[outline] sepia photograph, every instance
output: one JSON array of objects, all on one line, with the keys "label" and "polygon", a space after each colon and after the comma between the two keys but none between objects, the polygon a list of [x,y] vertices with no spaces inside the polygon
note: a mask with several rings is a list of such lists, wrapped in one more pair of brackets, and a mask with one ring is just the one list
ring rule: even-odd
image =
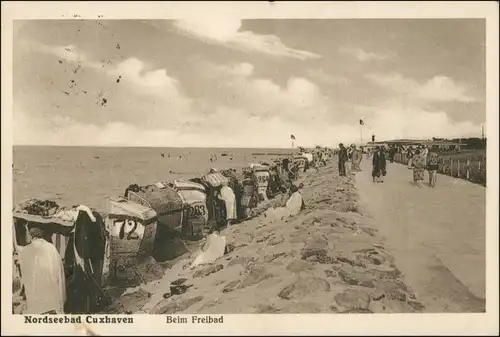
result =
[{"label": "sepia photograph", "polygon": [[[2,187],[7,179],[12,189],[2,191],[2,202],[11,198],[10,209],[2,208],[3,237],[2,260],[8,253],[13,268],[2,266],[3,283],[12,283],[11,297],[2,297],[2,315],[22,316],[25,324],[66,316],[71,324],[133,323],[135,317],[162,315],[161,331],[175,324],[226,324],[233,314],[274,314],[276,324],[284,314],[329,314],[342,320],[345,314],[394,314],[487,313],[487,246],[498,254],[498,229],[487,235],[487,205],[499,205],[486,192],[496,186],[498,163],[498,125],[488,117],[487,85],[487,19],[483,17],[285,17],[247,17],[220,10],[207,13],[197,10],[181,18],[131,18],[100,14],[90,16],[69,7],[56,17],[20,18],[11,21],[12,59],[7,66],[11,73],[11,105],[1,115],[11,114],[9,144],[5,140],[2,126],[2,152],[11,151],[12,163],[2,162]],[[498,263],[491,272],[498,287]],[[12,268],[11,281],[4,279]]]}]

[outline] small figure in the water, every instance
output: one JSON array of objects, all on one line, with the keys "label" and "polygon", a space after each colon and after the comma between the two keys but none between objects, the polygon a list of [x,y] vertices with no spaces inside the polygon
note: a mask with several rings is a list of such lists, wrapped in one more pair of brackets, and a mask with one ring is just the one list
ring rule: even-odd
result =
[{"label": "small figure in the water", "polygon": [[161,153],[161,157],[164,158],[165,157],[164,153]]}]

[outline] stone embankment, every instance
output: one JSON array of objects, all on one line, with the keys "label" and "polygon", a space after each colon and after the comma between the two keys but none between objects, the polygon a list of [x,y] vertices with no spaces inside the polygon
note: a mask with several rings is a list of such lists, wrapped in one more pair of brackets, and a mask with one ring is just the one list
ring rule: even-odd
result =
[{"label": "stone embankment", "polygon": [[[323,167],[318,170],[310,169],[301,179],[305,187],[301,190],[307,209],[287,219],[271,221],[262,214],[222,231],[227,243],[226,253],[212,264],[189,269],[189,265],[197,251],[197,246],[189,253],[170,263],[161,279],[115,294],[114,305],[107,311],[117,313],[184,314],[279,313],[396,313],[420,312],[424,309],[411,290],[406,286],[390,252],[386,250],[372,218],[364,212],[358,203],[358,196],[354,187],[354,175],[340,178],[330,162],[328,167]],[[262,210],[279,202],[279,197],[261,206]]]}]

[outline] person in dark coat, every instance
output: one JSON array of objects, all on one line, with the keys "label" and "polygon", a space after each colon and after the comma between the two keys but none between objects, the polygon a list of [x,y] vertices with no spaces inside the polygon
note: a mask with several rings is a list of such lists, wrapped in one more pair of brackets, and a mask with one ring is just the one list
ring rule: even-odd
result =
[{"label": "person in dark coat", "polygon": [[339,149],[340,148],[338,155],[338,164],[339,176],[346,176],[346,166],[345,168],[346,162],[349,160],[347,150],[341,142],[339,145]]},{"label": "person in dark coat", "polygon": [[383,152],[379,146],[377,146],[373,155],[372,164],[373,165],[372,174],[373,182],[384,182],[384,178],[382,178],[386,176],[386,159],[384,151]]},{"label": "person in dark coat", "polygon": [[396,152],[396,149],[394,145],[391,145],[389,152],[389,159],[391,163],[394,163],[395,156]]},{"label": "person in dark coat", "polygon": [[289,171],[289,159],[287,158],[283,158],[282,161],[282,167],[285,172]]},{"label": "person in dark coat", "polygon": [[102,288],[102,280],[101,280],[105,255],[105,246],[107,238],[103,220],[98,212],[92,212],[94,220],[90,218],[88,213],[80,210],[75,225],[74,233],[69,241],[65,256],[65,261],[70,267],[68,271],[67,295],[67,299],[65,307],[65,312],[75,314],[91,314],[97,312],[110,304],[110,300],[104,292]]}]

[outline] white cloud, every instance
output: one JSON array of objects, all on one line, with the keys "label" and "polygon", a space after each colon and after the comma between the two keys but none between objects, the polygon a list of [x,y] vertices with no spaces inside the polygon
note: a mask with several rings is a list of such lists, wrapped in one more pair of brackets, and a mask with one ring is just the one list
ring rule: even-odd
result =
[{"label": "white cloud", "polygon": [[[195,146],[290,147],[290,134],[295,134],[298,145],[313,146],[318,144],[334,146],[340,142],[349,143],[359,141],[359,128],[357,121],[361,114],[357,109],[338,111],[335,102],[325,95],[319,86],[304,77],[292,76],[283,85],[266,78],[257,77],[252,63],[240,63],[222,65],[202,61],[200,67],[195,69],[200,85],[210,85],[205,96],[197,101],[185,96],[177,80],[169,76],[167,69],[153,69],[137,58],[129,58],[117,64],[104,67],[94,62],[74,46],[45,46],[42,51],[95,70],[97,74],[101,74],[115,78],[121,75],[121,81],[109,101],[106,112],[111,117],[99,125],[58,115],[39,117],[23,114],[20,109],[15,109],[15,144],[87,145],[108,146]],[[470,122],[453,122],[445,112],[426,110],[421,107],[420,101],[434,101],[471,100],[463,87],[444,76],[437,76],[422,84],[397,74],[384,75],[372,74],[368,77],[379,84],[392,90],[393,98],[383,105],[372,107],[362,113],[372,117],[366,119],[367,127],[371,126],[378,138],[422,137],[442,136],[447,137],[468,135],[478,127]],[[220,31],[212,31],[211,34],[223,40],[232,39]],[[342,113],[348,122],[339,122]]]},{"label": "white cloud", "polygon": [[289,47],[284,44],[279,37],[272,35],[264,35],[256,34],[250,31],[240,31],[242,22],[241,19],[225,16],[221,16],[194,14],[193,16],[175,22],[174,26],[181,32],[200,39],[206,42],[211,43],[221,44],[227,47],[241,50],[258,52],[270,55],[282,57],[288,57],[302,60],[320,58],[321,56],[314,53]]},{"label": "white cloud", "polygon": [[186,111],[191,103],[191,100],[183,94],[181,88],[177,79],[168,76],[166,69],[154,69],[147,71],[145,63],[136,58],[129,58],[114,66],[104,71],[114,78],[119,78],[123,83],[132,85],[135,92],[146,95],[152,95],[168,109],[172,111]]},{"label": "white cloud", "polygon": [[168,76],[166,69],[155,69],[146,71],[146,64],[142,61],[134,57],[128,58],[115,65],[112,63],[104,64],[90,60],[88,56],[74,45],[62,46],[54,46],[32,43],[32,47],[40,52],[53,55],[68,62],[76,63],[82,66],[101,70],[107,74],[113,76],[122,76],[123,80],[134,84],[138,86],[150,89],[161,89],[168,88],[172,90],[178,90],[178,80]]},{"label": "white cloud", "polygon": [[341,85],[350,84],[352,80],[346,77],[337,75],[333,75],[329,73],[319,69],[308,69],[307,71],[307,75],[314,80],[324,84],[338,86],[336,85]]},{"label": "white cloud", "polygon": [[465,85],[455,83],[451,78],[441,75],[435,76],[424,83],[420,83],[415,80],[405,77],[398,73],[384,74],[373,73],[366,76],[370,80],[379,85],[389,89],[396,93],[416,100],[442,102],[450,102],[454,101],[461,102],[473,102],[478,100],[468,94]]},{"label": "white cloud", "polygon": [[460,137],[476,137],[480,136],[481,128],[481,124],[466,120],[458,121],[453,119],[450,112],[443,109],[435,109],[417,104],[410,100],[401,99],[400,97],[395,97],[374,105],[352,106],[351,110],[354,115],[362,117],[365,123],[363,128],[366,135],[366,139],[370,138],[372,134],[375,134],[377,140],[383,140],[407,138],[420,139],[428,139],[435,137],[455,138]]},{"label": "white cloud", "polygon": [[[240,141],[241,146],[249,146],[257,142],[272,144],[266,146],[290,146],[289,135],[293,132],[297,137],[297,141],[306,144],[314,145],[318,143],[329,144],[335,144],[348,138],[357,137],[357,128],[335,122],[335,110],[330,101],[315,83],[300,77],[291,77],[284,85],[280,85],[269,79],[252,76],[250,70],[254,67],[249,64],[232,64],[224,66],[205,61],[196,71],[200,77],[200,81],[210,83],[216,80],[218,85],[215,92],[219,97],[211,97],[213,105],[217,107],[210,114],[208,127],[215,129],[229,136],[236,132],[232,137],[244,137]],[[355,129],[354,133],[348,133]]]},{"label": "white cloud", "polygon": [[75,63],[83,67],[89,68],[111,77],[115,80],[119,78],[121,85],[128,85],[128,88],[135,93],[150,96],[154,96],[156,100],[154,109],[164,109],[164,114],[168,111],[171,113],[184,113],[190,108],[191,100],[183,94],[177,79],[168,76],[166,69],[147,69],[147,64],[133,56],[118,63],[103,64],[92,60],[82,51],[73,45],[65,46],[52,46],[35,43],[30,44],[36,50],[43,53],[53,55],[68,62]]},{"label": "white cloud", "polygon": [[231,101],[243,108],[252,116],[258,116],[262,118],[271,118],[275,116],[284,120],[290,120],[294,122],[301,123],[305,122],[309,124],[324,119],[328,108],[328,102],[317,85],[304,78],[296,77],[290,77],[283,87],[268,79],[262,78],[253,78],[246,76],[238,76],[227,80],[225,90],[232,92],[236,99],[231,99]]},{"label": "white cloud", "polygon": [[449,77],[443,76],[435,76],[420,87],[417,93],[418,96],[423,99],[435,101],[444,101],[442,102],[450,101],[473,102],[477,100],[475,98],[468,95],[466,87],[462,85],[456,84]]},{"label": "white cloud", "polygon": [[70,62],[81,63],[87,62],[87,59],[85,55],[79,51],[78,51],[76,46],[72,45],[64,46],[53,46],[38,44],[34,44],[33,46],[42,53],[51,54]]},{"label": "white cloud", "polygon": [[469,121],[453,121],[447,113],[443,111],[433,111],[417,108],[408,108],[385,105],[385,106],[375,108],[373,117],[369,120],[371,131],[376,134],[378,140],[389,139],[414,138],[419,139],[429,139],[433,137],[445,137],[450,138],[472,136],[478,136],[482,127]]},{"label": "white cloud", "polygon": [[17,110],[15,117],[15,124],[14,143],[18,145],[30,144],[89,146],[143,146],[154,147],[173,146],[196,147],[204,146],[213,147],[225,147],[229,146],[244,147],[287,147],[291,145],[289,137],[292,132],[297,138],[296,144],[313,145],[319,144],[334,145],[340,141],[345,141],[354,130],[354,128],[336,126],[332,128],[325,125],[312,130],[309,125],[300,125],[296,123],[284,121],[278,117],[263,120],[258,117],[249,117],[245,111],[227,107],[219,107],[211,117],[203,120],[203,129],[194,129],[191,133],[184,130],[165,130],[160,126],[150,129],[143,128],[129,123],[117,122],[111,122],[96,126],[91,124],[79,122],[70,118],[39,118],[25,115]]},{"label": "white cloud", "polygon": [[390,57],[387,55],[378,54],[373,52],[368,52],[360,48],[340,48],[339,52],[350,55],[354,57],[359,61],[362,62],[366,62],[376,60],[384,60]]},{"label": "white cloud", "polygon": [[[54,116],[47,118],[40,118],[32,116],[27,116],[20,111],[16,111],[15,122],[14,144],[19,145],[41,144],[50,145],[95,146],[157,146],[161,147],[168,146],[199,146],[206,141],[205,135],[167,129],[163,129],[160,123],[154,128],[146,128],[136,125],[119,121],[110,122],[100,125],[96,125],[77,121],[71,118]],[[211,137],[211,144],[224,145],[224,135],[217,137]]]},{"label": "white cloud", "polygon": [[[347,141],[357,136],[357,127],[339,124],[335,125],[326,113],[331,109],[319,88],[313,83],[303,78],[290,78],[286,84],[281,86],[268,79],[253,77],[253,65],[245,63],[227,66],[213,65],[207,75],[216,76],[221,85],[216,91],[221,93],[221,97],[237,96],[237,100],[217,101],[206,98],[179,113],[171,112],[151,105],[143,106],[134,101],[134,97],[126,97],[122,100],[112,99],[107,109],[113,109],[113,121],[96,125],[66,117],[53,116],[43,117],[27,116],[16,110],[15,117],[16,126],[23,131],[16,135],[15,144],[48,144],[122,146],[218,146],[257,147],[287,147],[291,145],[289,137],[293,133],[297,138],[296,144],[313,146],[319,144],[332,146],[342,141]],[[144,84],[146,88],[164,88],[170,84],[162,79],[164,74],[147,77],[140,63],[130,61],[122,64],[122,70],[134,79],[134,83]],[[125,121],[122,116],[132,103],[136,105],[138,122]],[[211,78],[205,78],[208,84],[212,82]],[[116,108],[112,105],[116,100],[118,104]],[[153,123],[145,123],[149,119]]]},{"label": "white cloud", "polygon": [[249,76],[253,73],[254,67],[252,64],[246,63],[241,63],[229,68],[229,72],[234,75]]}]

